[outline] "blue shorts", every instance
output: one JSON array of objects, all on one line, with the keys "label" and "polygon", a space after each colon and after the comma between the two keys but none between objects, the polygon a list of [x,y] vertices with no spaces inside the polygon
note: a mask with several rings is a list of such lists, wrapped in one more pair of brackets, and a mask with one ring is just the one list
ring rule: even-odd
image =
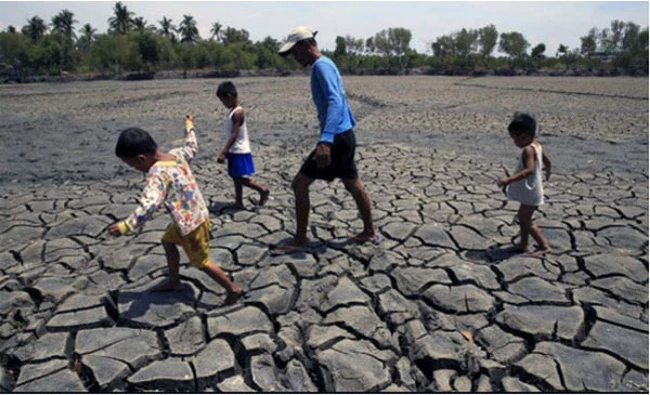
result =
[{"label": "blue shorts", "polygon": [[252,154],[250,153],[241,154],[231,153],[227,153],[228,167],[228,171],[229,175],[233,178],[251,176],[255,171]]}]

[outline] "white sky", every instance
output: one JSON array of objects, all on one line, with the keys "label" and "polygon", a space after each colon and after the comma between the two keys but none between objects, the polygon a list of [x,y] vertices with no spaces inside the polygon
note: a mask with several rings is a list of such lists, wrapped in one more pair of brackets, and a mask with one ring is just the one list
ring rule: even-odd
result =
[{"label": "white sky", "polygon": [[[334,50],[336,36],[349,35],[365,39],[384,29],[398,27],[410,29],[412,33],[411,47],[421,53],[430,52],[428,44],[438,37],[466,28],[477,29],[494,23],[499,33],[514,31],[522,33],[532,47],[540,43],[546,44],[546,54],[552,57],[561,43],[573,48],[580,47],[579,37],[586,35],[591,27],[606,28],[615,19],[634,22],[643,27],[648,27],[649,12],[648,1],[584,2],[486,2],[462,2],[440,1],[436,2],[372,1],[244,1],[236,2],[226,1],[208,2],[186,1],[122,1],[130,11],[159,27],[158,23],[164,15],[177,25],[186,13],[195,17],[202,38],[209,38],[212,22],[249,31],[252,41],[258,41],[270,36],[281,41],[295,25],[307,25],[318,31],[317,40],[322,49]],[[79,22],[75,27],[79,30],[83,24],[89,23],[101,33],[105,32],[116,1],[73,2],[69,1],[28,2],[0,1],[0,29],[4,30],[9,24],[20,28],[35,14],[50,24],[52,16],[64,9],[70,10]]]}]

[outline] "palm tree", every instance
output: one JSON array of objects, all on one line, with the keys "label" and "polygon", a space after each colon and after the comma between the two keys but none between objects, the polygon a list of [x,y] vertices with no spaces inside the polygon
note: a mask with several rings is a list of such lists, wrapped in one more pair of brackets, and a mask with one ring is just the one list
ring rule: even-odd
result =
[{"label": "palm tree", "polygon": [[187,43],[193,43],[200,39],[196,21],[194,20],[193,16],[189,15],[183,15],[183,21],[179,24],[178,32],[181,36],[181,43],[189,42]]},{"label": "palm tree", "polygon": [[147,25],[146,19],[145,21],[143,17],[137,17],[133,19],[133,25],[134,29],[139,31],[142,32],[146,29],[146,23]]},{"label": "palm tree", "polygon": [[117,2],[114,8],[114,16],[109,18],[108,20],[110,28],[116,32],[122,34],[124,34],[131,30],[131,28],[133,25],[133,12],[128,11],[126,6],[123,6],[121,2]]},{"label": "palm tree", "polygon": [[45,33],[47,31],[47,27],[44,21],[38,16],[35,16],[28,20],[28,24],[22,28],[22,33],[29,37],[35,41],[42,37]]},{"label": "palm tree", "polygon": [[95,40],[95,35],[96,29],[92,28],[92,27],[88,22],[80,29],[81,37],[77,41],[76,45],[79,50],[84,53],[87,52],[90,47],[91,43]]},{"label": "palm tree", "polygon": [[163,17],[163,20],[158,22],[162,28],[158,30],[158,33],[165,37],[172,38],[173,40],[174,36],[174,31],[176,30],[176,26],[172,24],[172,20],[165,17]]},{"label": "palm tree", "polygon": [[211,39],[215,39],[216,43],[221,41],[221,29],[223,26],[218,22],[212,22],[212,27],[210,31],[212,34]]},{"label": "palm tree", "polygon": [[92,42],[94,40],[94,36],[97,30],[93,28],[92,27],[89,23],[87,23],[81,28],[80,32],[82,33],[82,37],[84,37],[88,42]]},{"label": "palm tree", "polygon": [[56,15],[52,19],[52,33],[59,33],[67,37],[72,39],[76,39],[76,35],[75,30],[73,25],[79,22],[74,19],[74,14],[65,8],[63,11]]}]

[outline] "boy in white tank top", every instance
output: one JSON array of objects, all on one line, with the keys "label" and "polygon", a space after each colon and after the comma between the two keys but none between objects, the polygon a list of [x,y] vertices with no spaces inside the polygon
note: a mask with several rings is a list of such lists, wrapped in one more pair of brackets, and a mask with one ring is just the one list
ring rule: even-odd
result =
[{"label": "boy in white tank top", "polygon": [[218,163],[225,163],[227,158],[228,164],[228,173],[233,179],[235,190],[235,202],[234,207],[238,209],[244,209],[243,198],[243,186],[256,190],[260,195],[258,205],[263,206],[269,198],[270,191],[263,186],[252,181],[250,177],[255,171],[245,119],[244,115],[244,111],[240,105],[236,88],[234,84],[228,80],[219,85],[216,93],[222,104],[230,110],[226,122],[226,134],[227,140],[218,157]]},{"label": "boy in white tank top", "polygon": [[521,235],[519,244],[515,244],[514,251],[519,252],[529,252],[528,239],[529,233],[537,243],[535,255],[542,256],[551,251],[550,247],[537,226],[532,223],[532,215],[539,205],[544,204],[544,194],[542,182],[542,171],[544,171],[547,182],[551,172],[551,165],[550,161],[543,151],[541,144],[535,141],[536,121],[531,115],[523,113],[516,113],[508,127],[510,135],[516,145],[523,149],[517,163],[515,173],[511,176],[501,177],[496,184],[501,187],[507,186],[507,195],[509,199],[520,202],[520,206],[517,216],[519,222]]}]

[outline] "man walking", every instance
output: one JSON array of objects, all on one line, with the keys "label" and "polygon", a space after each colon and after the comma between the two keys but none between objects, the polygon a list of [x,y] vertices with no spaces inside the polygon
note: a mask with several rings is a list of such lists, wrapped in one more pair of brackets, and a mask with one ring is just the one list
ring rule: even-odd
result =
[{"label": "man walking", "polygon": [[348,192],[353,196],[365,227],[362,232],[349,238],[355,242],[379,242],[379,236],[375,232],[373,225],[369,198],[358,175],[355,159],[356,140],[353,129],[356,123],[345,96],[339,71],[333,61],[321,54],[314,37],[318,33],[305,26],[298,26],[291,31],[278,53],[283,56],[291,54],[303,67],[311,66],[311,89],[313,100],[317,108],[321,132],[320,141],[305,161],[292,182],[296,203],[296,232],[294,238],[275,248],[279,252],[302,251],[307,245],[307,229],[310,206],[309,195],[309,186],[317,179],[329,181],[340,178]]}]

